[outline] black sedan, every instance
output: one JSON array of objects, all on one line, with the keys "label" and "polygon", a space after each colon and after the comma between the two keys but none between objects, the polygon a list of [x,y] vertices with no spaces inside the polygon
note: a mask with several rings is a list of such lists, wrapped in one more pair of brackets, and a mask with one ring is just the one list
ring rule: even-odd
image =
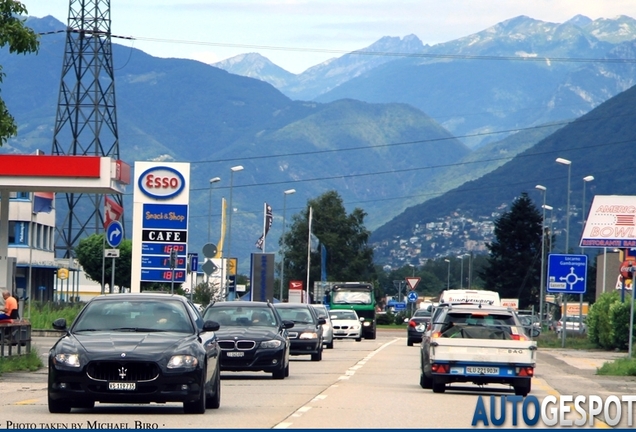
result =
[{"label": "black sedan", "polygon": [[323,345],[323,330],[322,325],[326,323],[326,318],[318,318],[316,309],[307,304],[295,303],[278,303],[273,305],[283,319],[294,323],[293,330],[289,332],[289,338],[291,342],[291,349],[290,353],[293,355],[302,355],[311,354],[311,361],[319,361],[322,359]]},{"label": "black sedan", "polygon": [[273,379],[283,379],[289,375],[290,344],[286,330],[293,327],[295,323],[288,321],[283,321],[271,304],[264,302],[241,301],[215,302],[204,310],[204,319],[220,323],[220,328],[217,333],[222,354],[220,359],[222,371],[261,371],[272,373]]},{"label": "black sedan", "polygon": [[184,413],[203,414],[207,408],[218,408],[220,404],[220,352],[215,332],[219,327],[218,323],[203,320],[194,306],[183,296],[143,293],[139,294],[115,294],[99,296],[89,301],[68,330],[64,317],[54,321],[54,328],[66,330],[66,334],[58,340],[49,353],[48,404],[50,413],[69,413],[73,407],[92,408],[96,402],[107,403],[150,403],[183,402]]},{"label": "black sedan", "polygon": [[431,319],[431,311],[426,309],[418,309],[408,321],[407,328],[407,345],[412,347],[414,343],[422,343],[423,335],[426,329],[426,326],[430,323]]}]

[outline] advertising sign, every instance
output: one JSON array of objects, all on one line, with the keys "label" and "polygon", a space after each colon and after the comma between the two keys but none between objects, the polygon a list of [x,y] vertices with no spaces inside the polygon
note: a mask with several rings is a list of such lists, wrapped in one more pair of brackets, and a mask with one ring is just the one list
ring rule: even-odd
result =
[{"label": "advertising sign", "polygon": [[594,198],[583,232],[579,247],[606,248],[627,248],[636,247],[636,196],[601,196],[597,195]]},{"label": "advertising sign", "polygon": [[[140,292],[140,282],[174,282],[181,283],[186,282],[188,258],[187,242],[188,236],[190,163],[135,162],[135,167],[133,227],[133,252],[131,292]],[[170,253],[176,250],[176,258],[173,269],[170,263]]]}]

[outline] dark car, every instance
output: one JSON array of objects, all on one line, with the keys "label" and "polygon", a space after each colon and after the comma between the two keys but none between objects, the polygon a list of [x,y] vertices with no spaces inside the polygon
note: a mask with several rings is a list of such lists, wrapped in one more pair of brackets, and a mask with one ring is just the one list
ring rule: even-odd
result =
[{"label": "dark car", "polygon": [[408,321],[407,328],[407,345],[412,347],[414,343],[422,343],[423,335],[426,329],[427,325],[431,320],[431,309],[418,309]]},{"label": "dark car", "polygon": [[220,404],[220,352],[215,332],[219,327],[218,323],[203,320],[194,306],[184,297],[174,294],[114,294],[95,297],[87,303],[68,330],[65,318],[56,319],[53,328],[67,331],[49,351],[48,396],[48,408],[51,413],[68,413],[73,408],[92,408],[96,402],[107,403],[151,403],[182,402],[185,413],[203,414],[207,408],[218,408]]},{"label": "dark car", "polygon": [[287,333],[287,329],[293,327],[294,323],[290,321],[283,321],[271,304],[264,302],[240,301],[215,302],[206,308],[203,315],[204,319],[218,322],[220,326],[217,335],[222,352],[220,360],[222,371],[261,371],[272,373],[273,379],[283,379],[289,375],[290,342]]},{"label": "dark car", "polygon": [[292,321],[294,324],[293,330],[289,331],[289,338],[291,342],[291,355],[300,355],[311,354],[311,361],[319,361],[322,359],[323,345],[323,330],[322,325],[326,323],[325,318],[319,318],[315,309],[311,305],[299,303],[278,303],[273,305],[284,320]]}]

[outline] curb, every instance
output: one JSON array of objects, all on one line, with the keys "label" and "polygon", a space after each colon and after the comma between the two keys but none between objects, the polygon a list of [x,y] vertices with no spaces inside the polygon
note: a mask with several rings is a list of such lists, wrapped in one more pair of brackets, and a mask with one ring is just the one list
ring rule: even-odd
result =
[{"label": "curb", "polygon": [[61,337],[66,333],[65,331],[55,330],[40,330],[32,329],[31,332],[31,337],[53,337],[57,338]]}]

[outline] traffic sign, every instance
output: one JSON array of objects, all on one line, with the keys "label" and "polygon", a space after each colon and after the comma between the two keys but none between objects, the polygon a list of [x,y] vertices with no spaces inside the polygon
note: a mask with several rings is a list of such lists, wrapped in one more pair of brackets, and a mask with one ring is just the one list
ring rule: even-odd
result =
[{"label": "traffic sign", "polygon": [[415,290],[421,279],[420,277],[406,277],[405,279],[411,290]]},{"label": "traffic sign", "polygon": [[108,226],[106,232],[106,239],[108,243],[112,248],[116,248],[120,245],[123,238],[123,227],[120,221],[112,221]]},{"label": "traffic sign", "polygon": [[393,306],[396,311],[405,310],[406,310],[406,303],[400,302],[396,302]]},{"label": "traffic sign", "polygon": [[407,296],[409,302],[413,303],[416,302],[419,297],[416,291],[410,291]]},{"label": "traffic sign", "polygon": [[104,258],[119,258],[120,256],[120,250],[118,249],[114,248],[112,249],[104,249]]},{"label": "traffic sign", "polygon": [[587,255],[559,254],[549,254],[548,258],[547,285],[547,291],[553,293],[576,294],[582,294],[586,292],[587,264]]},{"label": "traffic sign", "polygon": [[198,254],[196,253],[192,253],[188,254],[188,263],[187,272],[189,273],[193,272],[197,273],[198,269]]}]

